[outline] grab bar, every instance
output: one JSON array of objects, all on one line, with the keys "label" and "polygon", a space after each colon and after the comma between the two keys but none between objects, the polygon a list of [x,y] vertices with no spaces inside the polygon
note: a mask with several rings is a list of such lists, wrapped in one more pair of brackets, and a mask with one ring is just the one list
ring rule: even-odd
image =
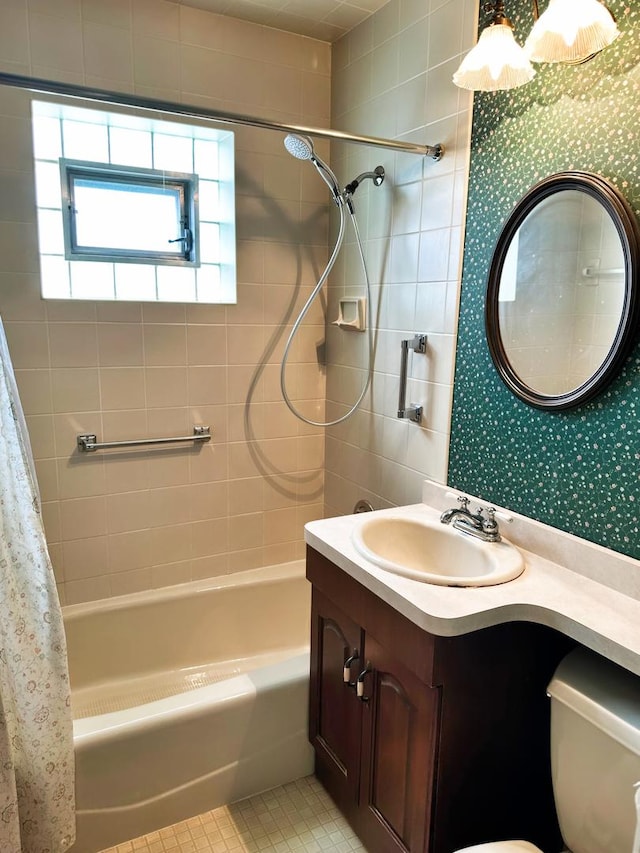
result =
[{"label": "grab bar", "polygon": [[406,339],[401,341],[401,361],[399,383],[399,394],[397,418],[406,418],[416,423],[420,423],[422,417],[423,407],[415,405],[407,407],[405,402],[406,394],[407,375],[408,363],[408,350],[410,346],[416,353],[426,353],[427,334],[417,334],[411,339]]},{"label": "grab bar", "polygon": [[147,445],[155,445],[182,442],[208,442],[211,438],[210,426],[201,426],[197,425],[193,427],[194,434],[189,436],[158,438],[153,438],[107,442],[97,442],[97,436],[94,434],[82,434],[77,436],[77,447],[80,452],[93,452],[101,449],[114,448],[124,448]]},{"label": "grab bar", "polygon": [[582,269],[582,277],[591,278],[603,276],[617,276],[625,274],[625,268],[601,268],[597,266],[589,266]]}]

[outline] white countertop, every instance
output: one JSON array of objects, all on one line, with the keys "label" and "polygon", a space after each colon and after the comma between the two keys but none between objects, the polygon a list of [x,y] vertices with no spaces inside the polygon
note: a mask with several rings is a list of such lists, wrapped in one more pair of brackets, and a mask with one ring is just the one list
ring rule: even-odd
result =
[{"label": "white countertop", "polygon": [[[376,567],[357,552],[351,540],[352,529],[364,518],[361,514],[309,522],[305,528],[305,541],[352,577],[419,626],[434,635],[453,636],[511,621],[529,621],[552,627],[640,676],[640,562],[527,518],[513,514],[513,524],[500,526],[503,537],[519,547],[525,557],[526,567],[522,575],[514,580],[494,586],[467,588],[439,586],[408,579]],[[437,522],[443,509],[456,505],[449,490],[427,481],[424,493],[425,503],[378,511],[383,515],[429,519]]]}]

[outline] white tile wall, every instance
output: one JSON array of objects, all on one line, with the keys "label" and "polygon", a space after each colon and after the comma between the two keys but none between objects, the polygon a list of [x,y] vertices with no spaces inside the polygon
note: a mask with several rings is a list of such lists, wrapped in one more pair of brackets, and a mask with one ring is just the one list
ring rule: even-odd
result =
[{"label": "white tile wall", "polygon": [[[322,514],[324,443],[322,432],[301,425],[282,407],[277,383],[278,359],[295,310],[305,303],[327,251],[327,198],[320,178],[284,151],[281,134],[239,127],[236,137],[239,299],[236,306],[217,306],[46,302],[40,300],[28,95],[9,88],[0,92],[0,142],[3,152],[0,197],[17,199],[13,205],[0,204],[0,307],[37,458],[47,534],[63,602],[72,603],[301,557],[303,522]],[[329,125],[330,45],[160,0],[110,0],[108,5],[96,0],[12,0],[3,8],[0,32],[0,70],[267,116],[274,120],[311,125]],[[94,431],[102,440],[189,433],[193,423],[210,423],[214,441],[197,451],[185,449],[77,456],[75,434]],[[314,344],[324,338],[324,313],[314,310],[292,355],[291,391],[309,411],[321,416],[324,409],[324,372],[318,368]]]},{"label": "white tile wall", "polygon": [[[376,507],[419,501],[424,476],[446,482],[463,228],[470,143],[471,95],[456,88],[450,78],[462,55],[473,44],[478,5],[471,0],[426,3],[415,0],[390,0],[380,11],[341,39],[333,48],[332,126],[377,135],[446,146],[446,156],[438,163],[420,157],[352,146],[332,146],[332,166],[346,180],[381,163],[388,175],[379,190],[366,183],[356,193],[355,204],[372,280],[377,323],[375,367],[371,391],[363,408],[351,420],[328,431],[326,449],[325,512],[330,515],[351,512],[357,499],[365,497]],[[356,396],[366,368],[366,347],[354,345],[353,337],[330,326],[328,333],[327,413],[331,418],[343,413]],[[428,354],[410,356],[407,402],[420,402],[425,410],[421,426],[396,418],[401,340],[418,332],[428,332]],[[351,246],[343,253],[332,280],[327,319],[334,320],[340,295],[362,293],[363,278],[351,235]]]}]

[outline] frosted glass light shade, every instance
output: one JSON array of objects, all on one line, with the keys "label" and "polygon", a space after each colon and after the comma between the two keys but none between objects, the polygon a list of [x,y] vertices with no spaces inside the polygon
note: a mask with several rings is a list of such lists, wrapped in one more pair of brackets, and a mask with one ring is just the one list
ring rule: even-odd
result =
[{"label": "frosted glass light shade", "polygon": [[611,15],[604,5],[596,0],[550,0],[549,6],[535,23],[525,44],[525,50],[532,61],[549,63],[560,62],[579,62],[607,47],[619,35],[619,31]]},{"label": "frosted glass light shade", "polygon": [[515,88],[528,82],[534,77],[535,72],[524,49],[517,44],[513,35],[512,27],[507,24],[494,23],[483,30],[475,47],[467,54],[453,78],[455,85],[462,88],[480,91],[491,91]]}]

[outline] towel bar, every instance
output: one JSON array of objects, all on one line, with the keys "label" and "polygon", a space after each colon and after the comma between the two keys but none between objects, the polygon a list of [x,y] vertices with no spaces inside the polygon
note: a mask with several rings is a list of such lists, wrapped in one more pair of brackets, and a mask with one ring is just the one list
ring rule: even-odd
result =
[{"label": "towel bar", "polygon": [[211,438],[210,426],[193,426],[194,431],[193,435],[188,436],[157,438],[153,438],[107,442],[97,442],[97,436],[94,434],[82,434],[77,436],[77,447],[80,452],[93,452],[101,449],[114,448],[125,448],[138,446],[157,445],[180,442],[208,442]]}]

